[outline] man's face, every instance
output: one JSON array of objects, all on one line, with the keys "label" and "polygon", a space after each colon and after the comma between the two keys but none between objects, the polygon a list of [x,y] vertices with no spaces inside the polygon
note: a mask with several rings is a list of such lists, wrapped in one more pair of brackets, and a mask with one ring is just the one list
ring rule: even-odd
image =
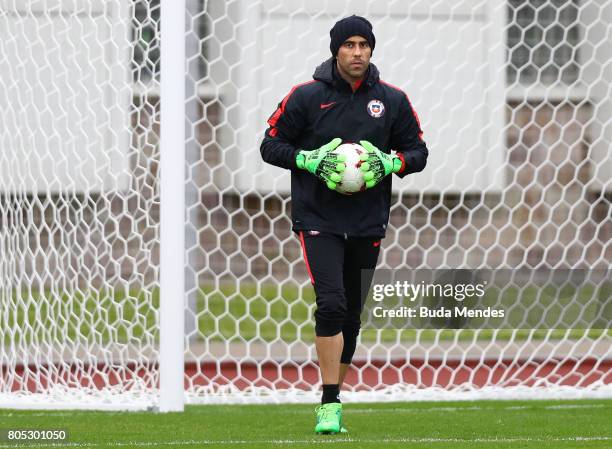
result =
[{"label": "man's face", "polygon": [[352,81],[356,81],[362,79],[368,68],[372,51],[367,40],[360,36],[350,36],[340,47],[337,54],[338,69],[345,79],[347,78]]}]

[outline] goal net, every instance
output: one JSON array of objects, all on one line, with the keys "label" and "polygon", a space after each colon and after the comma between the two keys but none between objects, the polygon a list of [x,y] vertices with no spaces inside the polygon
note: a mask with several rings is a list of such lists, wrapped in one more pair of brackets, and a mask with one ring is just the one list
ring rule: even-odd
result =
[{"label": "goal net", "polygon": [[[372,21],[377,42],[373,57],[383,79],[405,90],[419,115],[430,154],[426,170],[394,181],[391,216],[378,267],[398,271],[447,269],[564,270],[603,273],[603,281],[567,297],[576,317],[595,304],[598,318],[577,328],[572,320],[549,318],[517,328],[485,328],[462,323],[452,328],[367,328],[362,331],[343,395],[353,400],[612,397],[612,345],[610,300],[612,160],[612,4],[604,0],[495,0],[427,1],[185,0],[185,141],[172,151],[185,151],[185,177],[176,179],[185,189],[184,385],[187,402],[315,401],[320,387],[314,342],[314,297],[298,240],[291,230],[290,173],[264,164],[258,151],[268,117],[293,85],[309,80],[316,66],[329,57],[329,28],[341,17],[358,13]],[[0,407],[145,408],[158,406],[160,383],[160,269],[160,133],[165,121],[160,112],[162,9],[158,0],[0,0]],[[545,305],[540,291],[522,278],[513,278],[507,287],[522,292],[513,307],[537,315],[557,299],[553,291]]]}]

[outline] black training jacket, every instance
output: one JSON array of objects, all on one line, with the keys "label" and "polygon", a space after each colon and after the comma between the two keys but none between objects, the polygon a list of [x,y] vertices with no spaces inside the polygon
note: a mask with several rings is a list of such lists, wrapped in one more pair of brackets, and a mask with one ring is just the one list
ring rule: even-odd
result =
[{"label": "black training jacket", "polygon": [[316,68],[312,81],[294,86],[268,120],[269,127],[266,132],[260,148],[263,160],[273,165],[291,170],[292,220],[294,230],[315,230],[349,236],[384,237],[389,217],[392,179],[390,175],[373,188],[351,195],[343,195],[329,189],[320,179],[308,172],[297,168],[295,161],[297,151],[317,149],[337,137],[343,138],[343,143],[367,140],[384,152],[396,151],[404,156],[404,168],[398,175],[402,177],[410,173],[422,171],[426,164],[428,153],[417,116],[403,91],[380,80],[378,69],[371,63],[365,79],[354,92],[348,83],[336,73],[335,58],[331,58]]}]

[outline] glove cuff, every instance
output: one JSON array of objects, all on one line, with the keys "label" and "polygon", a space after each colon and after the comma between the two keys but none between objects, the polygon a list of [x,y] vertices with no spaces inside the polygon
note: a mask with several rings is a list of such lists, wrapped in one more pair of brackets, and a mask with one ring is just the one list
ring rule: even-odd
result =
[{"label": "glove cuff", "polygon": [[302,151],[303,150],[298,150],[295,161],[298,169],[305,169],[305,162],[306,158]]},{"label": "glove cuff", "polygon": [[[406,167],[405,158],[403,154],[402,153],[398,153],[396,154],[396,158],[394,161],[394,172],[399,174],[403,173]],[[401,163],[401,165],[396,162],[399,160]],[[395,168],[399,165],[399,167],[396,171]]]}]

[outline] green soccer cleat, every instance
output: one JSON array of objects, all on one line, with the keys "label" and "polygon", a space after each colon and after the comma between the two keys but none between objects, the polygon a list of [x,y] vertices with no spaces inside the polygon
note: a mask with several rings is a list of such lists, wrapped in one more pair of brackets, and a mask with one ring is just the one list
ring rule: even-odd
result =
[{"label": "green soccer cleat", "polygon": [[327,403],[316,408],[316,421],[315,432],[318,434],[335,434],[340,433],[343,428],[342,423],[342,403]]}]

